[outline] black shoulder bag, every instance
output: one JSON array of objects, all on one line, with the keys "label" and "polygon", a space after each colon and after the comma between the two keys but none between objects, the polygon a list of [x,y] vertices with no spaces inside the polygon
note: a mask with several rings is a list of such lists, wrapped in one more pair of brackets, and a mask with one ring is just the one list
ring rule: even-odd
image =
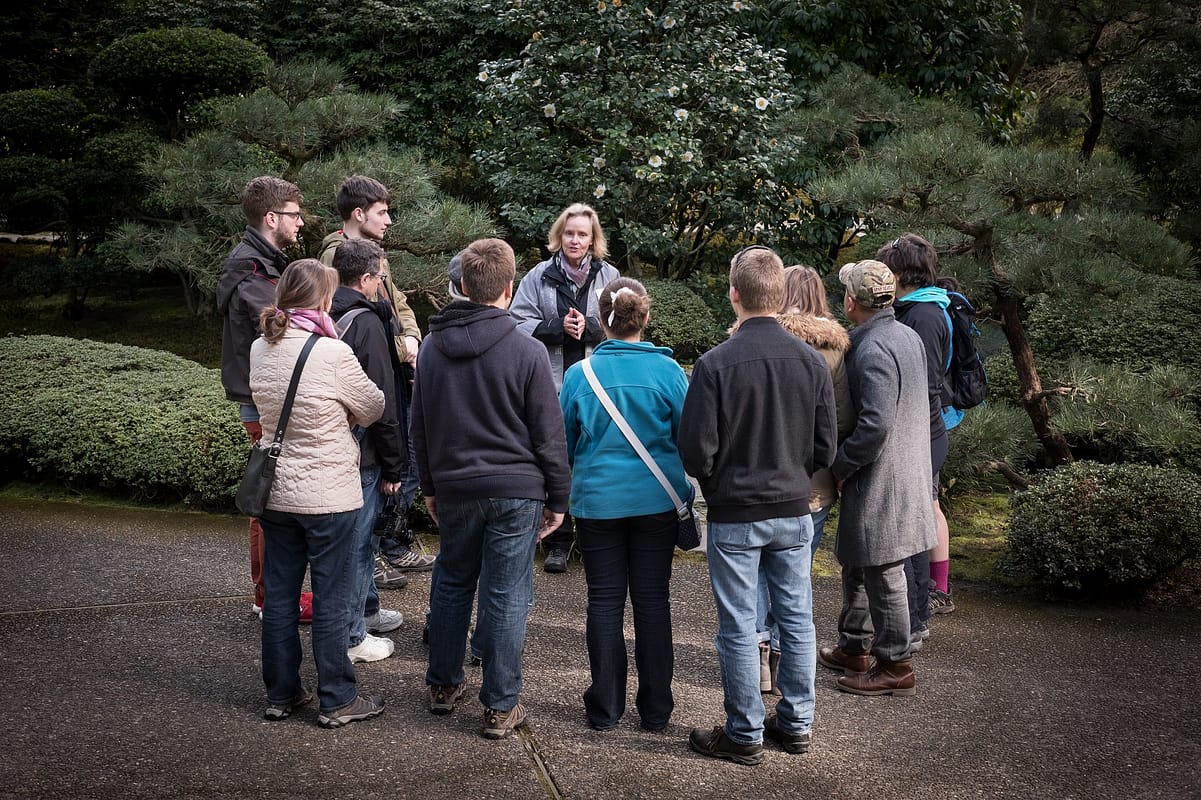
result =
[{"label": "black shoulder bag", "polygon": [[252,517],[259,517],[265,509],[271,490],[284,434],[290,415],[303,367],[320,334],[311,335],[302,348],[289,385],[273,441],[265,447],[261,440],[252,446],[245,471],[235,496],[235,504],[242,513]]}]

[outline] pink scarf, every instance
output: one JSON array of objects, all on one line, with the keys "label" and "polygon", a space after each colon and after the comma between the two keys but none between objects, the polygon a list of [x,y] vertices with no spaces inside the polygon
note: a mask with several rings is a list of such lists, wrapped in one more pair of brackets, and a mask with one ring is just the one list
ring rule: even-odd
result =
[{"label": "pink scarf", "polygon": [[566,257],[560,254],[560,263],[565,275],[576,285],[577,289],[583,286],[591,270],[591,253],[586,253],[581,259],[579,266],[574,268],[570,265]]},{"label": "pink scarf", "polygon": [[337,339],[338,335],[332,319],[327,312],[314,309],[286,309],[291,327]]}]

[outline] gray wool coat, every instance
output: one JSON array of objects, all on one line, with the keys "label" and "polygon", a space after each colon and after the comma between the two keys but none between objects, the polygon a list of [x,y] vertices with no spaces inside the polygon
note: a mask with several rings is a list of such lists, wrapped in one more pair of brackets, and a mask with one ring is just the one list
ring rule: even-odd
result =
[{"label": "gray wool coat", "polygon": [[850,332],[851,348],[845,363],[856,414],[856,426],[839,448],[832,470],[836,480],[844,480],[835,555],[846,566],[877,566],[896,562],[933,547],[936,543],[930,456],[929,398],[927,393],[925,353],[921,338],[911,329],[896,321],[892,308],[887,308]]}]

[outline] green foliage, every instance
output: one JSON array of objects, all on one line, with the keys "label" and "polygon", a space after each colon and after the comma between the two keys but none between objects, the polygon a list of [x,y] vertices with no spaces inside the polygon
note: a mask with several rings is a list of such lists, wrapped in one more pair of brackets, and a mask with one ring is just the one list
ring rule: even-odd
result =
[{"label": "green foliage", "polygon": [[474,154],[512,231],[531,240],[541,238],[563,206],[580,201],[593,202],[614,243],[614,259],[624,271],[637,260],[656,265],[659,277],[685,278],[699,268],[716,235],[734,236],[751,230],[768,243],[796,242],[810,213],[799,190],[814,166],[800,138],[777,124],[795,97],[781,52],[768,49],[738,27],[741,4],[720,0],[657,3],[635,0],[565,4],[544,0],[495,0],[482,4],[508,34],[527,43],[517,57],[484,62],[479,73],[480,101],[492,120],[491,131]]},{"label": "green foliage", "polygon": [[79,125],[85,113],[83,105],[69,89],[27,89],[0,94],[0,149],[7,155],[39,155],[58,158],[72,155],[79,149],[82,137]]},{"label": "green foliage", "polygon": [[652,301],[651,322],[647,327],[645,338],[659,345],[671,348],[677,360],[688,361],[694,360],[720,341],[722,334],[710,310],[703,301],[693,290],[677,281],[659,280],[644,280],[644,285]]},{"label": "green foliage", "polygon": [[184,498],[207,507],[227,507],[245,463],[247,441],[233,408],[225,398],[217,372],[160,351],[47,336],[0,338],[0,370],[5,376],[6,403],[0,404],[0,460],[9,474],[87,484],[126,492],[137,498]]},{"label": "green foliage", "polygon": [[1009,574],[1025,574],[1052,588],[1091,592],[1141,592],[1187,559],[1201,552],[1201,529],[1195,512],[1201,500],[1201,481],[1194,475],[1175,470],[1129,464],[1112,466],[1080,462],[1047,472],[1034,487],[1013,496],[1008,544],[998,566]]},{"label": "green foliage", "polygon": [[91,64],[90,75],[96,83],[107,88],[124,102],[162,124],[168,135],[174,138],[183,130],[183,114],[192,104],[209,97],[236,94],[254,87],[261,81],[269,62],[267,55],[257,46],[235,35],[205,28],[180,27],[152,30],[122,38],[103,50]]},{"label": "green foliage", "polygon": [[1021,8],[1012,0],[971,0],[967,2],[888,0],[848,3],[835,2],[799,3],[788,0],[767,0],[754,4],[752,29],[766,43],[787,49],[789,69],[802,84],[827,78],[841,65],[855,64],[872,74],[899,83],[920,96],[938,95],[957,99],[988,120],[995,129],[1002,132],[1014,121],[1028,95],[1017,87],[1010,74],[1023,58]]},{"label": "green foliage", "polygon": [[990,397],[986,403],[966,412],[964,419],[950,432],[948,456],[939,474],[941,484],[948,494],[959,495],[965,492],[993,491],[1002,490],[1008,486],[1007,478],[996,468],[1000,464],[1007,465],[1020,474],[1032,463],[1038,452],[1038,443],[1033,434],[1028,419],[1021,410],[1003,402],[997,402],[992,389],[993,376],[990,372]]}]

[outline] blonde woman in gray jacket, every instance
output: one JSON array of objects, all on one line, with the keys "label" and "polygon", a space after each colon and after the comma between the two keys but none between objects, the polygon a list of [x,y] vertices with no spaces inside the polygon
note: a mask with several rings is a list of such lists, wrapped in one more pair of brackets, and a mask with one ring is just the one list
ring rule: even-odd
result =
[{"label": "blonde woman in gray jacket", "polygon": [[332,728],[383,713],[383,698],[359,696],[354,669],[347,655],[349,629],[345,621],[350,602],[352,571],[348,570],[352,529],[362,501],[359,471],[359,447],[350,429],[356,424],[366,426],[380,418],[384,408],[384,394],[364,372],[349,346],[338,339],[328,311],[339,279],[336,271],[311,258],[290,263],[277,282],[274,305],[264,308],[259,321],[263,336],[252,344],[250,355],[250,387],[267,439],[274,436],[297,360],[310,337],[317,336],[302,371],[283,439],[270,498],[260,519],[265,541],[264,583],[265,597],[262,618],[262,669],[269,702],[263,716],[270,720],[283,720],[313,699],[300,678],[299,598],[306,571],[310,573],[313,596],[312,647],[318,675],[319,725]]},{"label": "blonde woman in gray jacket", "polygon": [[[550,228],[547,245],[552,257],[538,264],[521,279],[509,310],[519,328],[543,343],[547,349],[556,390],[561,390],[564,374],[569,367],[587,357],[605,337],[599,318],[599,296],[605,285],[621,276],[616,268],[605,262],[607,242],[596,211],[588,205],[576,203],[565,209]],[[543,569],[549,573],[565,573],[573,541],[572,522],[569,515],[557,530],[543,540],[546,556]]]}]

